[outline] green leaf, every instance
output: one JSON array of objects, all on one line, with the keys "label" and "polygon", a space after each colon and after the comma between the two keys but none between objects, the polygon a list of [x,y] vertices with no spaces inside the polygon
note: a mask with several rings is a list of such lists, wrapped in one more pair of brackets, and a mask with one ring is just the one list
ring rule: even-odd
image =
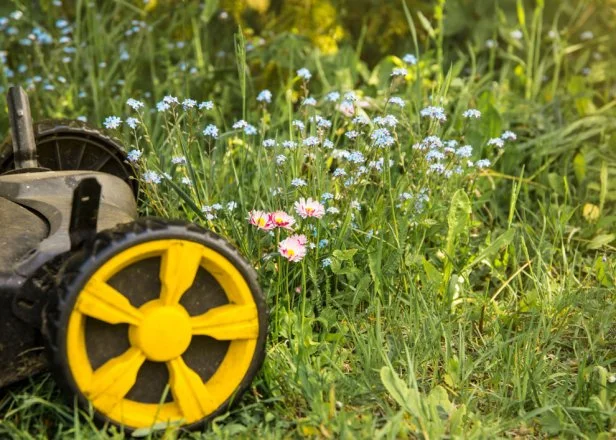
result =
[{"label": "green leaf", "polygon": [[219,0],[209,0],[205,2],[205,4],[203,10],[201,14],[201,19],[204,23],[208,23],[217,11],[218,11],[219,7]]},{"label": "green leaf", "polygon": [[418,418],[421,417],[421,405],[419,392],[415,389],[410,387],[394,372],[392,368],[388,366],[383,366],[380,371],[380,377],[383,384],[391,396],[401,407],[412,415]]},{"label": "green leaf", "polygon": [[429,282],[437,285],[441,283],[443,277],[440,271],[432,264],[428,260],[424,258],[422,262],[423,267],[426,274]]},{"label": "green leaf", "polygon": [[588,245],[588,249],[595,250],[600,248],[610,243],[615,239],[616,239],[616,234],[611,233],[613,234],[602,234],[597,236],[592,239]]},{"label": "green leaf", "polygon": [[417,11],[417,15],[421,24],[428,33],[429,34],[431,38],[435,38],[436,33],[430,22],[421,12],[422,11]]},{"label": "green leaf", "polygon": [[443,276],[442,291],[445,292],[453,269],[453,259],[455,255],[456,245],[461,241],[461,237],[467,234],[470,221],[470,215],[472,211],[470,199],[463,189],[459,189],[454,194],[451,200],[447,221],[448,225],[448,231],[446,241],[446,257]]},{"label": "green leaf", "polygon": [[587,167],[585,157],[580,151],[575,156],[573,160],[573,167],[576,178],[578,183],[582,183],[586,176]]},{"label": "green leaf", "polygon": [[333,255],[337,260],[341,261],[345,261],[352,260],[353,256],[357,253],[358,249],[349,249],[347,250],[335,250],[333,251]]},{"label": "green leaf", "polygon": [[600,176],[600,200],[599,209],[600,215],[602,214],[605,201],[608,190],[608,169],[607,164],[604,160],[601,165]]},{"label": "green leaf", "polygon": [[485,248],[480,251],[470,263],[465,266],[464,270],[467,270],[480,263],[480,262],[492,257],[495,254],[502,248],[510,244],[515,234],[515,229],[510,229],[498,237],[489,245]]},{"label": "green leaf", "polygon": [[455,247],[459,237],[466,233],[470,222],[471,204],[469,197],[463,189],[458,189],[454,194],[451,200],[447,221],[448,225],[448,230],[446,242],[446,248],[447,254],[451,257],[455,254]]}]

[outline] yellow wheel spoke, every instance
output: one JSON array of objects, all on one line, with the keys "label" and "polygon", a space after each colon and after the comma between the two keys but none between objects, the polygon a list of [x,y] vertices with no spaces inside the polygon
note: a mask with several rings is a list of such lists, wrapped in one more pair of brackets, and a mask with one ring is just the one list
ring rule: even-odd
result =
[{"label": "yellow wheel spoke", "polygon": [[132,347],[121,355],[114,358],[108,361],[94,372],[91,379],[90,387],[85,392],[86,396],[90,399],[95,407],[104,412],[111,411],[126,395],[135,384],[138,372],[140,368],[145,360],[144,354],[138,348]]},{"label": "yellow wheel spoke", "polygon": [[89,316],[111,324],[126,323],[134,325],[139,325],[143,315],[135,308],[130,303],[127,298],[108,284],[96,278],[92,278],[87,284],[79,296],[75,308],[82,313]]},{"label": "yellow wheel spoke", "polygon": [[164,304],[169,305],[178,303],[181,297],[190,287],[193,283],[202,260],[203,253],[203,249],[201,245],[193,242],[185,241],[176,241],[165,252],[162,257],[160,276],[162,285],[161,298]]},{"label": "yellow wheel spoke", "polygon": [[170,385],[174,400],[178,406],[187,423],[191,423],[200,419],[210,414],[217,409],[217,405],[215,401],[196,372],[188,367],[181,356],[167,362],[167,366],[170,374]]},{"label": "yellow wheel spoke", "polygon": [[258,336],[258,320],[257,309],[254,304],[242,305],[229,304],[208,310],[206,313],[191,318],[193,331],[193,335],[206,335],[220,340],[256,339]]}]

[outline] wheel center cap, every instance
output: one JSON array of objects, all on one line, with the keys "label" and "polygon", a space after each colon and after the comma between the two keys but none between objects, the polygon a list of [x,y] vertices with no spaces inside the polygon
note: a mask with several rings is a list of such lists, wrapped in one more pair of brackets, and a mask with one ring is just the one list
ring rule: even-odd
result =
[{"label": "wheel center cap", "polygon": [[192,328],[189,315],[183,307],[179,305],[166,306],[155,300],[144,305],[139,309],[143,314],[144,318],[139,326],[131,326],[129,330],[129,339],[132,345],[140,348],[148,360],[160,362],[164,362],[180,356],[188,347],[192,338]]}]

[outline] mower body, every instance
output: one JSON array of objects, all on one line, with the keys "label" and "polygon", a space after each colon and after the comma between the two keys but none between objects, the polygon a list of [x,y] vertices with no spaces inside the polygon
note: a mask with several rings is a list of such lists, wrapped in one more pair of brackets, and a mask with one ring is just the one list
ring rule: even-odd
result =
[{"label": "mower body", "polygon": [[138,179],[121,146],[105,134],[71,120],[32,124],[27,96],[22,88],[11,88],[7,94],[12,137],[0,145],[0,388],[48,369],[68,399],[86,410],[94,409],[94,420],[102,425],[111,423],[127,431],[169,424],[195,430],[222,413],[249,387],[264,358],[268,316],[265,298],[258,284],[255,271],[233,246],[217,235],[188,221],[137,217]]},{"label": "mower body", "polygon": [[[121,178],[105,173],[86,171],[37,171],[0,175],[0,388],[47,369],[47,361],[40,332],[43,312],[49,293],[48,278],[59,275],[41,272],[42,268],[71,251],[75,244],[75,234],[80,232],[74,225],[85,222],[96,226],[96,233],[137,219],[137,209],[133,191]],[[82,182],[91,182],[94,178],[100,186],[100,201],[94,200],[96,195],[78,191],[85,187]],[[89,198],[93,200],[79,200],[80,212],[73,212],[75,197]]]}]

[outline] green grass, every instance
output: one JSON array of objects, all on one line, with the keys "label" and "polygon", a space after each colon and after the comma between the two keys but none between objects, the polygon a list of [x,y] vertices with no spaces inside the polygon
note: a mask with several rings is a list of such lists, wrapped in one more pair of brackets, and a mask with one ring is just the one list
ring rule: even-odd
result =
[{"label": "green grass", "polygon": [[[103,2],[95,8],[76,0],[72,43],[60,44],[54,20],[64,15],[56,7],[43,14],[20,7],[26,14],[16,25],[21,35],[31,31],[33,19],[50,30],[55,43],[20,48],[20,36],[4,37],[14,77],[0,76],[2,88],[41,75],[29,91],[35,116],[86,118],[99,127],[107,116],[136,117],[140,122],[134,132],[125,124],[109,133],[122,139],[127,150],[141,150],[140,169],[170,174],[158,184],[144,183],[143,214],[189,219],[215,231],[236,245],[257,270],[270,307],[270,331],[264,367],[240,403],[201,433],[164,432],[144,435],[153,438],[481,438],[516,437],[613,438],[616,434],[616,268],[615,227],[616,130],[614,48],[607,29],[596,23],[592,40],[581,40],[579,35],[610,9],[599,2],[581,2],[596,15],[589,16],[574,1],[530,8],[519,1],[513,13],[495,15],[495,49],[473,40],[457,41],[446,37],[447,20],[434,22],[428,29],[416,28],[412,11],[399,8],[409,21],[409,39],[419,60],[405,79],[391,80],[392,68],[403,66],[401,51],[370,67],[361,61],[361,42],[351,42],[332,55],[323,55],[290,33],[274,36],[261,48],[255,39],[231,38],[238,29],[188,2],[181,8],[146,16],[128,2]],[[73,408],[46,374],[6,390],[0,400],[0,438],[124,438],[121,432],[96,428],[89,415]],[[248,211],[284,209],[298,219],[297,230],[316,244],[325,238],[328,244],[311,249],[300,263],[288,262],[277,253],[277,241],[289,235],[277,229],[272,236],[247,224]],[[471,167],[450,178],[429,171],[425,153],[411,147],[429,135],[474,146],[473,161],[487,157],[493,164],[481,170]],[[332,90],[356,93],[370,119],[392,113],[398,120],[392,147],[375,149],[370,135],[376,127],[354,124],[323,97]],[[309,135],[333,141],[336,149],[362,151],[367,163],[383,159],[382,171],[373,169],[359,176],[358,167],[323,146],[301,146]],[[326,191],[336,196],[325,204],[339,209],[319,219],[299,219],[292,206],[300,197],[320,198]],[[214,101],[214,110],[183,109],[179,104],[164,112],[150,111],[165,95]],[[448,117],[443,125],[419,115],[427,105],[443,105]],[[487,142],[511,129],[519,138],[499,150]],[[237,202],[235,211],[221,210],[210,220],[201,206]],[[262,147],[265,138],[298,142],[296,149]],[[132,20],[143,18],[153,30],[126,36]],[[320,133],[309,118],[317,114],[330,120],[333,126]],[[273,102],[263,106],[254,99],[262,88],[273,90]],[[256,136],[231,127],[240,118],[257,127]],[[216,141],[201,134],[207,124],[215,124],[221,132]],[[135,112],[124,104],[129,97],[145,101],[145,108]],[[483,116],[477,121],[461,117],[466,108],[478,108]],[[308,83],[295,74],[303,66],[314,74]],[[405,99],[403,109],[386,103],[391,95]],[[319,100],[315,108],[299,105],[307,95]],[[350,129],[363,132],[354,142],[343,134]],[[63,46],[78,48],[64,63]],[[0,130],[8,133],[8,120],[0,114]],[[347,177],[333,177],[336,167],[345,167]],[[509,37],[513,29],[523,30],[520,41]],[[293,119],[305,123],[305,132],[292,127]],[[305,179],[307,186],[292,187],[293,178]],[[560,33],[556,42],[546,35],[554,28]],[[422,190],[430,198],[417,210]],[[186,157],[186,164],[172,164],[175,156]],[[275,165],[278,154],[287,156],[284,165]],[[344,181],[353,175],[358,180],[346,187]],[[448,157],[442,162],[452,169],[454,161]]]}]

